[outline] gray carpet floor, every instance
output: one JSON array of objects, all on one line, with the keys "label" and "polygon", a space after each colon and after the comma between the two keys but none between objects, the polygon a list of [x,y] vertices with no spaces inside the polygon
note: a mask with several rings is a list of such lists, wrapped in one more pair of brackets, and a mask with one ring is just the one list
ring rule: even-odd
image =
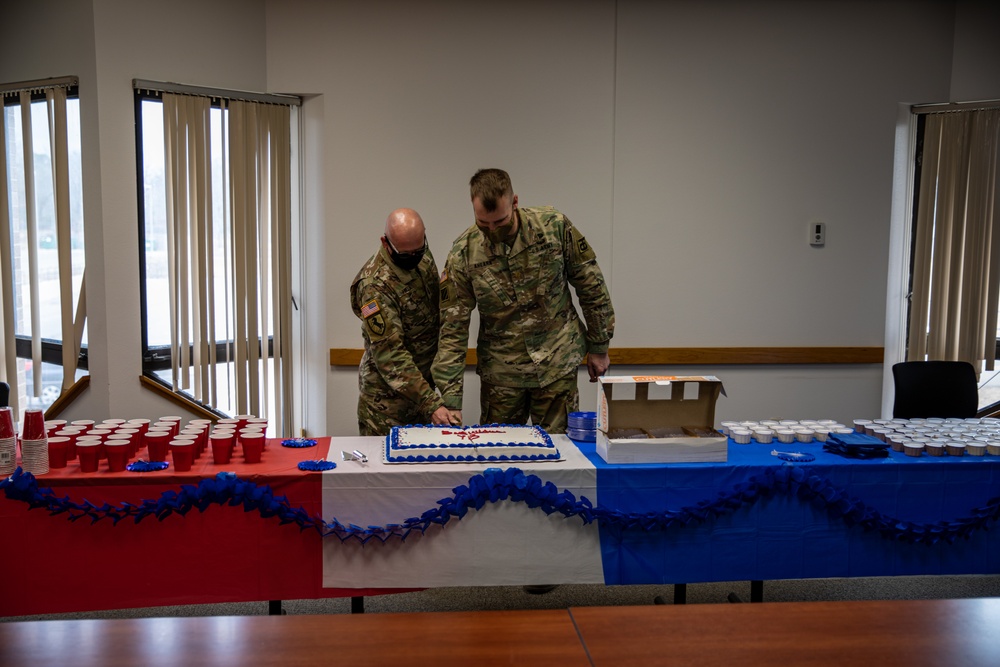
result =
[{"label": "gray carpet floor", "polygon": [[[674,602],[673,585],[610,586],[596,585],[563,585],[548,593],[540,595],[526,593],[520,586],[501,587],[443,588],[363,598],[365,613],[375,613],[565,608],[586,606],[651,605],[657,597],[667,604]],[[764,602],[839,600],[913,599],[946,599],[980,597],[1000,597],[1000,575],[934,576],[769,581],[764,583]],[[0,621],[197,616],[265,615],[269,613],[269,603],[259,602],[142,608],[66,614],[6,617]],[[686,604],[728,603],[731,592],[744,602],[750,601],[750,581],[689,584],[686,591]],[[282,611],[287,614],[351,614],[351,601],[348,597],[335,599],[282,601]]]}]

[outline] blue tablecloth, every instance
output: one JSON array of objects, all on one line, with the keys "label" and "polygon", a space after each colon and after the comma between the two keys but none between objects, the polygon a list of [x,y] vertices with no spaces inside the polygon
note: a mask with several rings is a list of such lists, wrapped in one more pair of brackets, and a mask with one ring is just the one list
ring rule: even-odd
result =
[{"label": "blue tablecloth", "polygon": [[[915,543],[857,525],[822,500],[780,485],[767,497],[739,504],[721,515],[661,530],[601,528],[601,544],[606,584],[694,583],[711,581],[939,574],[1000,574],[1000,530],[978,530],[952,541],[942,539],[933,544]],[[706,505],[752,481],[770,479],[780,466],[799,468],[799,474],[838,493],[840,507],[860,508],[905,522],[923,523],[954,522],[972,516],[1000,496],[1000,457],[910,457],[891,451],[886,459],[854,460],[824,452],[821,443],[736,445],[730,439],[727,463],[608,465],[596,453],[594,443],[574,442],[596,467],[600,504],[627,512],[659,512]],[[769,453],[774,449],[815,454],[814,462],[786,463]]]}]

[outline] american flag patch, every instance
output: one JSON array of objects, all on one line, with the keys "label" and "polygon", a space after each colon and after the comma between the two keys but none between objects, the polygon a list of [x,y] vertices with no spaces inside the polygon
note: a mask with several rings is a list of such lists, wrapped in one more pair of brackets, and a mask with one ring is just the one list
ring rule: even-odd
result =
[{"label": "american flag patch", "polygon": [[380,310],[377,300],[373,299],[361,307],[361,316],[365,319],[381,311]]},{"label": "american flag patch", "polygon": [[441,274],[440,278],[440,282],[444,282],[448,280],[448,274],[447,269],[444,269]]}]

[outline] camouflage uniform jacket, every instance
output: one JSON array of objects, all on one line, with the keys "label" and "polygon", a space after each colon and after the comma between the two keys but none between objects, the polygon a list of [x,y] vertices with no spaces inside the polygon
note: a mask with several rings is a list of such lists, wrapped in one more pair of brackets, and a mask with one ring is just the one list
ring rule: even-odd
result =
[{"label": "camouflage uniform jacket", "polygon": [[361,269],[350,286],[353,312],[361,319],[365,349],[359,368],[359,387],[362,394],[370,395],[394,393],[409,400],[420,410],[429,415],[442,404],[433,387],[430,370],[437,348],[439,317],[439,297],[437,268],[429,247],[417,268],[411,271],[400,269],[392,261],[383,246]]},{"label": "camouflage uniform jacket", "polygon": [[[552,207],[518,208],[520,227],[513,245],[492,244],[475,224],[461,234],[454,243],[441,278],[441,334],[432,374],[448,408],[461,409],[462,387],[471,311],[478,306],[480,320],[477,347],[477,372],[486,383],[511,387],[544,387],[578,367],[586,352],[606,353],[614,330],[614,313],[609,292],[593,251],[581,234],[564,215]],[[587,324],[585,330],[572,301],[569,285],[574,287]]]}]

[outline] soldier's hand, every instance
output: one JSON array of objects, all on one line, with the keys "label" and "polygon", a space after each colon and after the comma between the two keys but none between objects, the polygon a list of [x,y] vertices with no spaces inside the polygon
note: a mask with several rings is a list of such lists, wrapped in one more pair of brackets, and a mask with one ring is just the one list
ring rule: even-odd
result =
[{"label": "soldier's hand", "polygon": [[590,353],[587,357],[587,364],[590,377],[590,382],[597,382],[598,377],[603,376],[607,371],[610,365],[609,353],[599,354]]},{"label": "soldier's hand", "polygon": [[451,425],[458,426],[462,426],[462,414],[461,410],[449,410],[450,413]]},{"label": "soldier's hand", "polygon": [[431,418],[431,423],[435,425],[452,425],[451,418],[451,412],[448,408],[441,406],[432,413]]}]

